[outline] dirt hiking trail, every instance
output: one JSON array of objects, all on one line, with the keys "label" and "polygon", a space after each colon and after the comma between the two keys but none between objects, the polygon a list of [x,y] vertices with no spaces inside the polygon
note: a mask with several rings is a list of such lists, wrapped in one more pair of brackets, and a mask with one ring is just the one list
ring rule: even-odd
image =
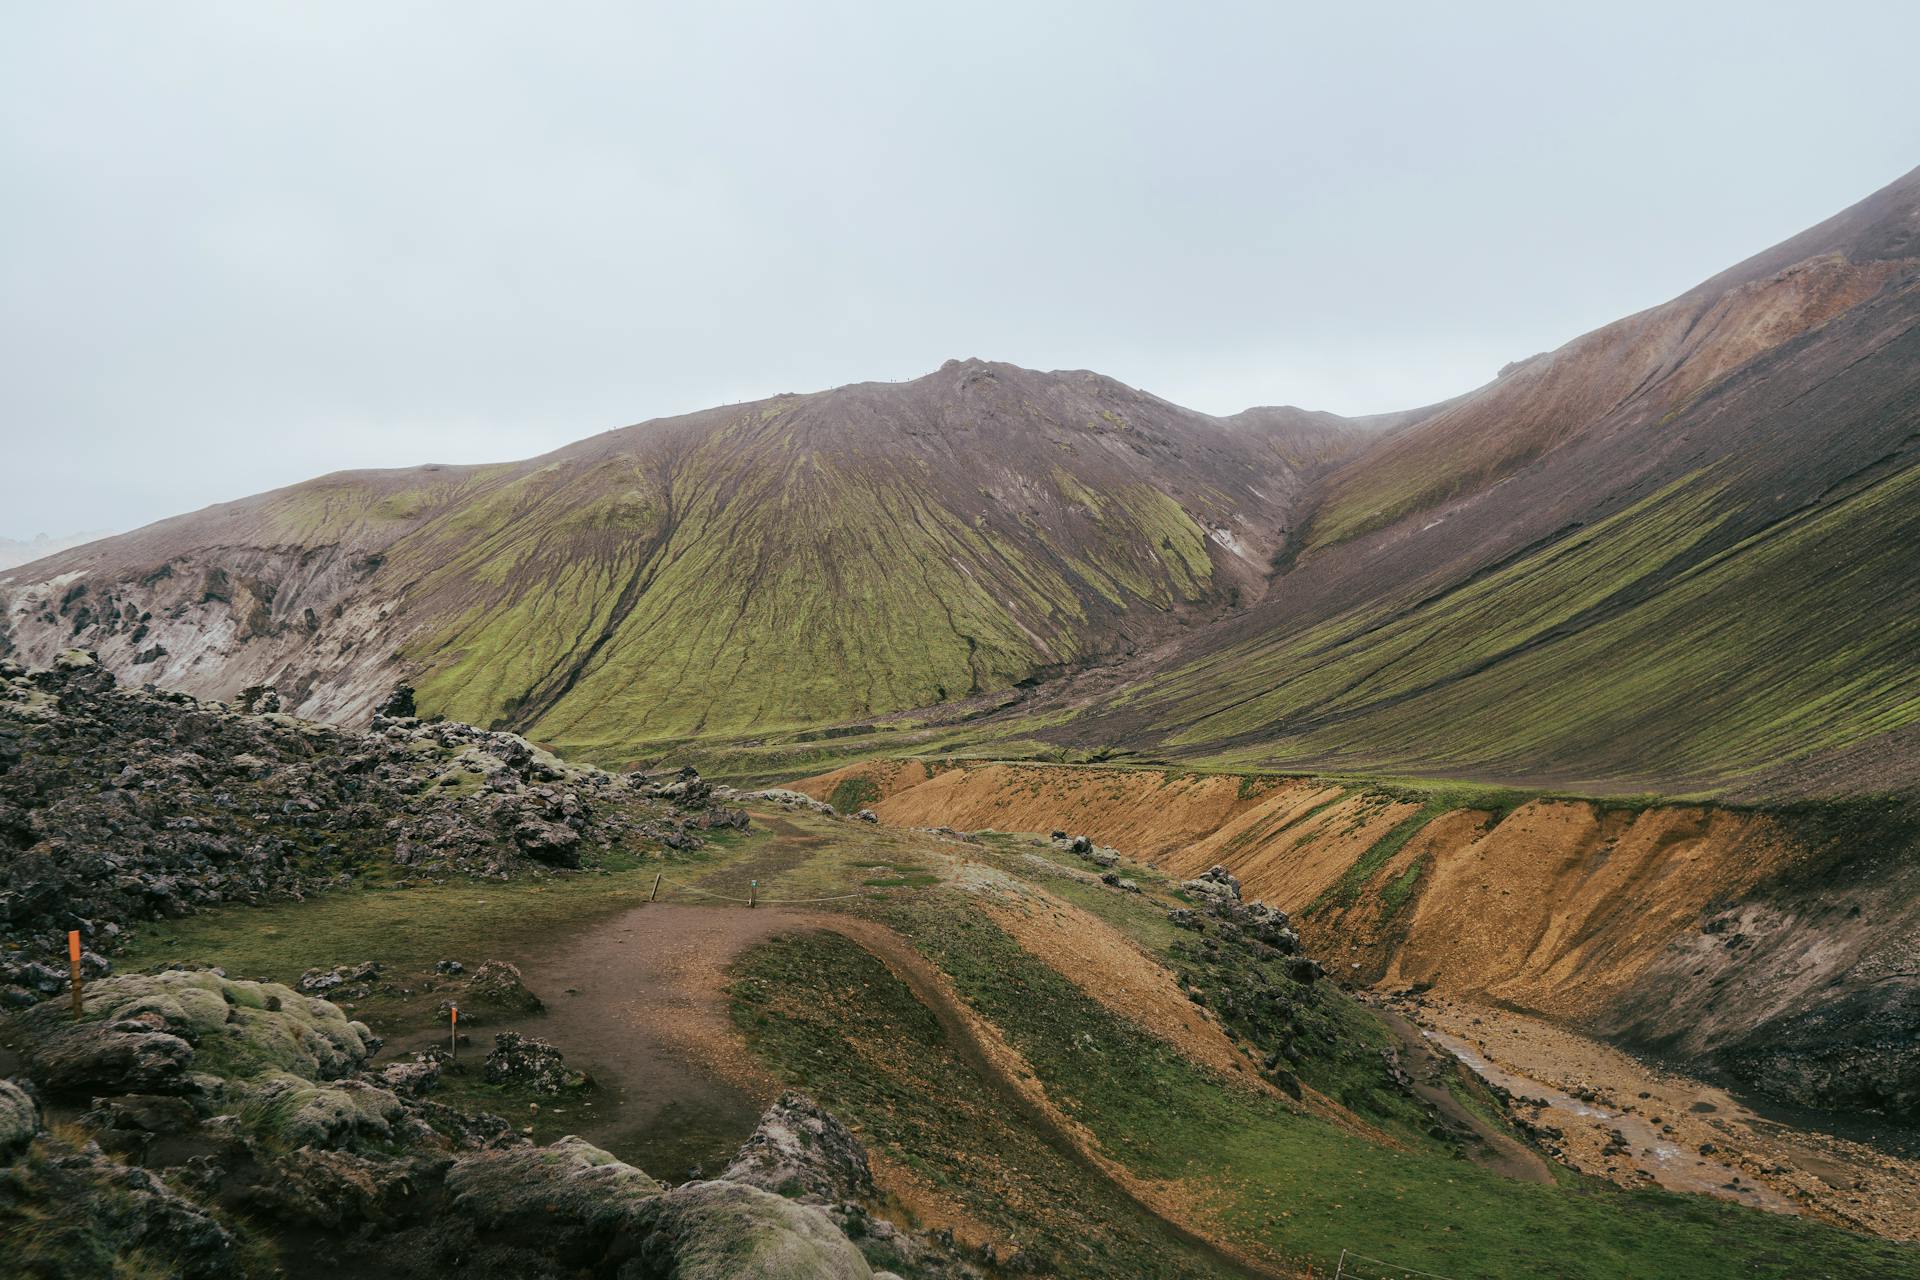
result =
[{"label": "dirt hiking trail", "polygon": [[1175,1189],[1139,1179],[1100,1152],[1093,1135],[1054,1107],[1015,1048],[969,1009],[937,971],[893,931],[872,921],[810,909],[714,907],[653,903],[607,918],[560,948],[511,956],[548,1011],[516,1022],[515,1029],[557,1043],[597,1081],[598,1107],[581,1109],[577,1133],[664,1178],[683,1179],[700,1170],[710,1176],[748,1134],[781,1085],[746,1053],[728,1016],[726,970],[745,949],[783,933],[818,929],[847,937],[881,961],[938,1020],[950,1048],[1021,1117],[1068,1159],[1114,1185],[1175,1239],[1229,1275],[1259,1277],[1286,1275],[1184,1225],[1178,1215],[1191,1209]]}]

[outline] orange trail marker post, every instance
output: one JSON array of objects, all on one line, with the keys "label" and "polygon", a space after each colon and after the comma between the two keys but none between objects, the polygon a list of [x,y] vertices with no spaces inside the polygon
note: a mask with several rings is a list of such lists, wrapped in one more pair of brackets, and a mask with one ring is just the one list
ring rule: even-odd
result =
[{"label": "orange trail marker post", "polygon": [[68,946],[70,962],[73,1012],[76,1018],[81,1017],[83,1005],[81,956],[82,952],[80,933],[76,929],[68,932]]},{"label": "orange trail marker post", "polygon": [[450,1057],[457,1061],[457,1031],[458,1011],[457,1006],[450,1006]]}]

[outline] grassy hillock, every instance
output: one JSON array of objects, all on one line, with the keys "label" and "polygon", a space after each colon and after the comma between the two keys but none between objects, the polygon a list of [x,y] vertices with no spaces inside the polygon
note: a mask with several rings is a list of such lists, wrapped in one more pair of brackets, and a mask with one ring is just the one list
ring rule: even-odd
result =
[{"label": "grassy hillock", "polygon": [[[1770,1215],[1709,1199],[1652,1191],[1629,1192],[1566,1174],[1550,1187],[1507,1179],[1386,1122],[1396,1137],[1382,1142],[1290,1107],[1283,1099],[1230,1085],[1103,1005],[960,904],[921,901],[890,915],[942,969],[974,1010],[994,1024],[1020,1053],[1050,1097],[1097,1138],[1101,1149],[1139,1179],[1187,1198],[1193,1222],[1270,1267],[1327,1270],[1345,1248],[1437,1274],[1519,1280],[1543,1275],[1600,1280],[1675,1272],[1712,1277],[1884,1277],[1920,1275],[1920,1257],[1908,1246],[1869,1240],[1802,1219]],[[1048,1273],[1071,1277],[1234,1274],[1233,1266],[1155,1228],[1151,1218],[1041,1140],[942,1042],[936,1020],[907,987],[867,952],[841,937],[811,935],[768,942],[736,968],[736,1019],[756,1051],[862,1128],[866,1141],[956,1202],[986,1231],[1018,1241]]]}]

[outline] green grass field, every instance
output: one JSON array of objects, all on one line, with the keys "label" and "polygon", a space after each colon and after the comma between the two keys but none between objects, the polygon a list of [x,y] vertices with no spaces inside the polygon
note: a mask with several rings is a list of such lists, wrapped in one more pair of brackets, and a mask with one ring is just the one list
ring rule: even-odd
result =
[{"label": "green grass field", "polygon": [[[1177,1178],[1210,1190],[1204,1210],[1239,1240],[1257,1241],[1283,1258],[1325,1270],[1345,1248],[1447,1276],[1518,1280],[1547,1276],[1617,1280],[1623,1277],[1920,1277],[1916,1250],[1698,1197],[1618,1190],[1585,1182],[1552,1188],[1514,1182],[1434,1151],[1386,1149],[1229,1087],[1103,1008],[977,921],[966,927],[969,955],[935,947],[963,992],[1027,1055],[1051,1095],[1098,1135],[1104,1149],[1144,1177]],[[757,1051],[863,1129],[868,1141],[920,1172],[993,1227],[1031,1240],[1057,1275],[1087,1277],[1207,1274],[1206,1263],[1143,1225],[1137,1208],[1102,1197],[997,1109],[993,1100],[933,1042],[932,1018],[878,962],[844,939],[785,939],[756,950],[738,969],[736,1019]],[[911,1047],[911,1054],[888,1055],[878,1045]]]},{"label": "green grass field", "polygon": [[[1099,916],[1199,988],[1218,990],[1219,966],[1164,918],[1172,886],[1141,868],[1146,896],[1119,894],[1075,875],[1075,861],[1025,837],[986,835],[978,845],[930,845],[909,833],[796,817],[668,868],[690,883],[722,886],[751,871],[782,892],[842,884],[877,864],[892,869],[853,909],[894,926],[1022,1056],[1055,1105],[1094,1135],[1102,1151],[1139,1178],[1177,1188],[1195,1222],[1283,1265],[1328,1266],[1344,1248],[1457,1279],[1657,1277],[1920,1277],[1920,1250],[1702,1197],[1622,1190],[1563,1171],[1554,1187],[1511,1181],[1467,1161],[1424,1133],[1419,1112],[1383,1084],[1377,1056],[1387,1037],[1368,1011],[1321,984],[1288,1024],[1307,1052],[1298,1074],[1393,1136],[1386,1146],[1218,1077],[1103,1005],[1022,948],[980,911],[977,897],[929,880],[949,874],[953,857],[1048,890]],[[856,1126],[868,1144],[989,1238],[1027,1253],[1045,1273],[1071,1277],[1230,1275],[1220,1258],[1170,1230],[1012,1108],[946,1038],[936,1018],[878,959],[835,934],[783,935],[746,953],[733,972],[733,1021],[762,1061]],[[123,969],[187,959],[217,962],[239,975],[291,980],[309,966],[380,959],[393,975],[424,977],[441,957],[480,958],[505,942],[575,932],[646,897],[655,867],[633,864],[530,882],[455,882],[419,888],[351,888],[269,908],[236,907],[147,926],[115,959]],[[530,1121],[543,1139],[569,1130],[578,1099],[530,1114],[524,1099],[464,1078],[451,1081],[449,1098]],[[375,996],[355,1012],[383,1029],[426,1024],[436,994]],[[1278,1024],[1219,1011],[1256,1054],[1276,1042]],[[1486,1098],[1467,1088],[1464,1101],[1497,1115]]]}]

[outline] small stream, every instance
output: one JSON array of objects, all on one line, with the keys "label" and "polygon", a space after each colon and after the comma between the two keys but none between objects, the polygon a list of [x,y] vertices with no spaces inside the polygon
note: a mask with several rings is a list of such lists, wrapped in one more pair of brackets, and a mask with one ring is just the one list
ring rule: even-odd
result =
[{"label": "small stream", "polygon": [[1556,1088],[1494,1064],[1462,1038],[1423,1027],[1424,1037],[1447,1049],[1483,1079],[1521,1097],[1546,1100],[1541,1121],[1570,1132],[1577,1127],[1600,1124],[1619,1131],[1633,1149],[1620,1159],[1650,1174],[1663,1187],[1670,1190],[1713,1195],[1774,1212],[1799,1214],[1800,1209],[1793,1200],[1724,1164],[1682,1146],[1642,1115],[1617,1111],[1578,1099]]}]

